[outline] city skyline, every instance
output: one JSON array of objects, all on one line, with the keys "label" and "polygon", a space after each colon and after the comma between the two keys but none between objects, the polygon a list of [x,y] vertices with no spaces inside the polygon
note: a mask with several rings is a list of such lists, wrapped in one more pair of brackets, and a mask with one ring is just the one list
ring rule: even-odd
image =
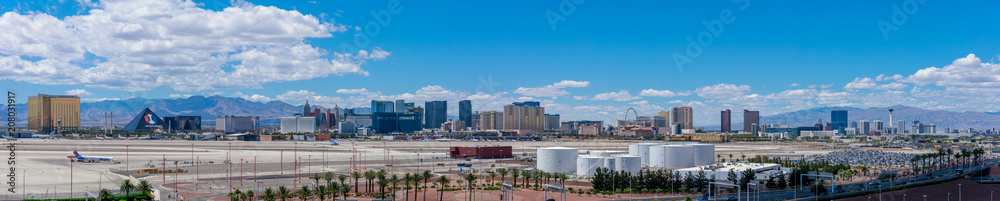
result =
[{"label": "city skyline", "polygon": [[[937,3],[924,4],[903,23],[892,22],[894,1],[838,4],[795,3],[784,5],[768,2],[745,4],[727,2],[692,5],[656,1],[648,5],[608,5],[604,2],[585,2],[554,25],[545,17],[547,11],[559,12],[559,2],[512,5],[486,2],[467,2],[446,6],[403,1],[394,15],[384,2],[297,2],[141,1],[107,2],[68,1],[31,4],[0,2],[2,29],[22,31],[0,33],[11,47],[0,47],[0,83],[23,94],[64,94],[80,96],[83,102],[141,97],[149,99],[220,95],[263,102],[279,100],[296,105],[310,103],[323,106],[364,107],[372,100],[449,101],[471,100],[473,111],[502,110],[503,105],[523,101],[539,101],[548,113],[561,115],[562,120],[600,120],[609,122],[622,116],[628,107],[635,107],[642,117],[683,106],[693,107],[696,126],[720,122],[718,112],[724,109],[760,111],[762,116],[824,106],[885,107],[891,104],[952,111],[1000,111],[998,71],[997,41],[988,36],[996,26],[986,26],[972,33],[962,28],[997,23],[987,12],[968,12],[966,6]],[[261,19],[262,24],[283,25],[284,32],[237,32],[256,28],[246,23],[213,35],[187,36],[200,30],[174,28],[170,25],[195,22],[182,21],[186,15],[203,14],[212,19],[227,19],[226,7],[234,12],[276,17]],[[722,24],[720,34],[696,56],[688,56],[689,39],[715,30],[720,11],[732,11],[735,21]],[[87,26],[113,16],[117,23],[164,28],[160,38],[150,36],[150,30],[119,29],[117,35]],[[156,22],[133,19],[142,13],[125,12],[156,4],[163,15],[178,17],[175,21]],[[193,41],[221,41],[211,50],[188,52],[199,47]],[[440,19],[442,9],[468,17],[455,22]],[[381,25],[369,12],[388,12],[393,20]],[[354,44],[356,36],[367,36],[372,41],[362,47]],[[108,48],[89,43],[85,38],[116,43]],[[674,53],[691,57],[691,62],[679,66]],[[982,2],[971,10],[995,7],[996,2]],[[164,53],[186,59],[163,60],[155,52]],[[646,7],[669,8],[671,12],[648,12]],[[890,22],[897,30],[882,31],[883,22]],[[450,105],[447,114],[458,114],[458,104]],[[190,46],[156,46],[153,41]],[[853,9],[855,14],[840,14],[837,9]],[[494,32],[494,26],[519,27]],[[594,23],[606,25],[607,29],[591,29]],[[814,13],[789,8],[816,8]],[[213,27],[212,20],[194,23]],[[267,63],[262,58],[287,58]],[[502,13],[510,17],[500,20],[493,16]],[[38,24],[34,29],[16,24]],[[379,28],[378,35],[365,33]],[[216,75],[207,79],[196,74]],[[739,111],[732,118],[743,118]]]}]

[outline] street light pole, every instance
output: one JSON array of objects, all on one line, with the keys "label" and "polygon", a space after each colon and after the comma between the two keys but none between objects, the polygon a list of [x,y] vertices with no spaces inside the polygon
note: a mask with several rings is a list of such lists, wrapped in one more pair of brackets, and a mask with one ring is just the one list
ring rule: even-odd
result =
[{"label": "street light pole", "polygon": [[959,188],[959,201],[963,200],[962,199],[961,188],[962,184],[960,184],[962,183],[958,184]]}]

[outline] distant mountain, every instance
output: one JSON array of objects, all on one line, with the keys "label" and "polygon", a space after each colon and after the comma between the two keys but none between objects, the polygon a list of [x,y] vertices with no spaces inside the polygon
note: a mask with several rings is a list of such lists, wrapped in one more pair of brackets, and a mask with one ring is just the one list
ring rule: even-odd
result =
[{"label": "distant mountain", "polygon": [[[150,108],[153,112],[162,117],[169,116],[201,116],[205,125],[214,125],[215,117],[228,115],[245,116],[259,116],[263,123],[277,123],[279,118],[290,116],[295,113],[303,113],[302,105],[293,105],[280,101],[272,101],[265,103],[250,101],[242,98],[215,96],[208,97],[200,96],[192,96],[188,98],[174,99],[153,99],[133,98],[125,100],[108,100],[96,102],[87,102],[81,103],[81,123],[85,126],[96,126],[103,125],[105,112],[113,113],[113,121],[116,126],[126,124],[146,107]],[[27,107],[24,103],[15,105],[18,121],[25,124]],[[369,113],[370,108],[357,108],[355,113]],[[326,109],[326,107],[315,105],[310,105],[314,108]]]},{"label": "distant mountain", "polygon": [[[918,120],[922,123],[928,123],[935,124],[939,130],[944,130],[944,128],[959,129],[967,129],[972,128],[978,130],[990,129],[1000,127],[1000,112],[974,112],[970,111],[962,112],[955,112],[940,110],[927,110],[919,108],[907,106],[893,106],[893,121],[904,120],[906,129],[910,131],[911,125],[913,120]],[[888,125],[889,118],[888,107],[875,107],[864,109],[849,107],[822,107],[761,117],[761,123],[767,123],[799,126],[814,125],[819,118],[824,122],[830,122],[830,110],[848,110],[849,121],[857,121],[866,120],[870,121],[879,120],[884,122]],[[893,122],[894,125],[898,122]]]}]

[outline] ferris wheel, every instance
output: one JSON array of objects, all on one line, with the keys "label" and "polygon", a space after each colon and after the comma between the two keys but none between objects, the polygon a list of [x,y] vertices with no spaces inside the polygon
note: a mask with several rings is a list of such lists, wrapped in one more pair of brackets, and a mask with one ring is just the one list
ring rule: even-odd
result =
[{"label": "ferris wheel", "polygon": [[[633,108],[631,107],[626,110],[625,115],[623,120],[624,120],[626,125],[637,125],[637,111]],[[629,118],[629,114],[630,110],[632,114],[631,119]]]}]

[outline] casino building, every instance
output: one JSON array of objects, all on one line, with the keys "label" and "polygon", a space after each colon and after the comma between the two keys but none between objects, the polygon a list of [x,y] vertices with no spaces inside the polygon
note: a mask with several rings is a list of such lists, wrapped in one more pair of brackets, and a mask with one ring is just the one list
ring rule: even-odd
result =
[{"label": "casino building", "polygon": [[128,123],[123,129],[130,133],[142,132],[143,133],[151,133],[157,130],[162,130],[166,128],[166,125],[162,119],[148,108],[146,108]]}]

